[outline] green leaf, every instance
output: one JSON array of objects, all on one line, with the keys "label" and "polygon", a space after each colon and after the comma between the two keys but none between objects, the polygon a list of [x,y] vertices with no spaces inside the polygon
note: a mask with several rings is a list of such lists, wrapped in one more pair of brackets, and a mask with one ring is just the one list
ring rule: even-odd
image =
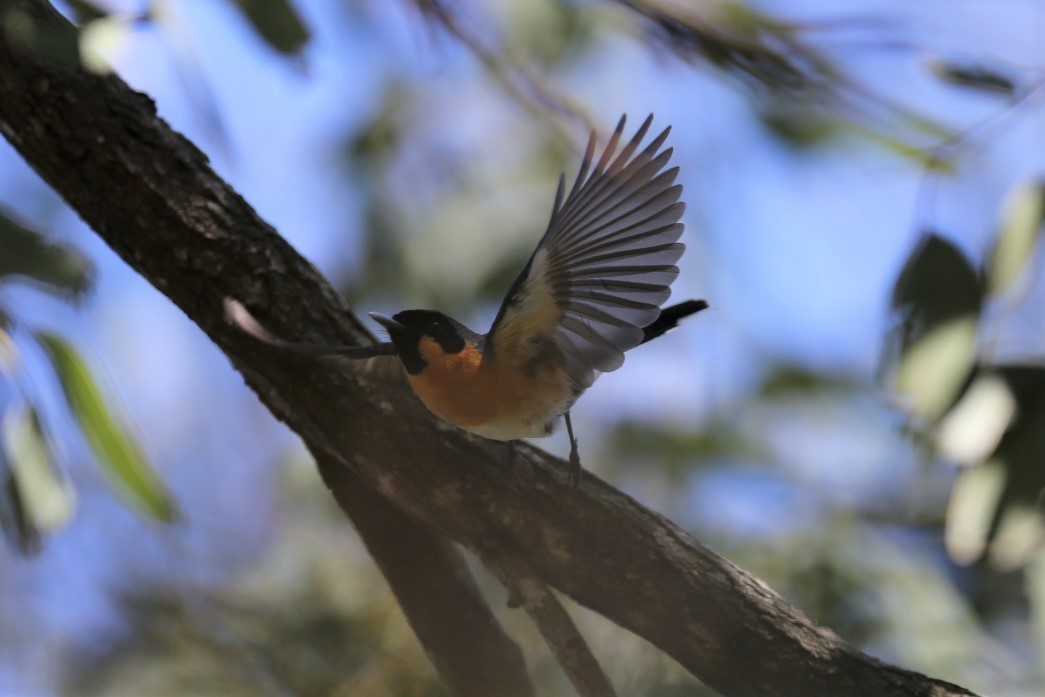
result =
[{"label": "green leaf", "polygon": [[89,261],[75,249],[50,243],[39,233],[28,229],[0,211],[0,248],[3,252],[0,256],[0,283],[8,276],[20,276],[32,279],[42,284],[45,288],[61,293],[74,296],[82,294],[90,285],[93,274],[93,268]]},{"label": "green leaf", "polygon": [[117,52],[128,43],[132,34],[132,28],[130,24],[122,19],[111,17],[105,17],[93,20],[81,27],[79,43],[81,63],[86,70],[97,74],[104,75],[113,72],[113,68],[109,61],[108,56]]},{"label": "green leaf", "polygon": [[1045,541],[1045,524],[1040,510],[1034,505],[1026,503],[1018,503],[1006,506],[1001,512],[996,533],[990,547],[990,559],[994,567],[1004,571],[1011,571],[1027,564],[1031,559],[1034,552],[1040,549]]},{"label": "green leaf", "polygon": [[929,65],[934,74],[943,81],[953,85],[974,89],[981,91],[1010,96],[1015,94],[1017,90],[1015,81],[996,68],[987,66],[980,63],[970,63],[947,61],[934,61]]},{"label": "green leaf", "polygon": [[1027,181],[1010,193],[1004,204],[998,234],[988,262],[988,277],[990,292],[996,294],[1007,290],[1023,273],[1040,238],[1045,217],[1045,184],[1040,181]]},{"label": "green leaf", "polygon": [[983,282],[979,273],[956,246],[936,234],[926,234],[899,275],[891,300],[900,320],[887,345],[887,357],[894,362],[893,383],[895,388],[906,397],[913,411],[930,422],[939,420],[960,394],[973,368],[976,355],[977,322],[983,301]]},{"label": "green leaf", "polygon": [[978,271],[960,249],[949,241],[935,233],[926,233],[912,253],[898,277],[892,298],[893,306],[908,323],[925,326],[926,331],[936,325],[960,316],[979,314],[983,298],[983,283]]},{"label": "green leaf", "polygon": [[971,316],[955,319],[936,327],[907,349],[901,357],[893,378],[893,388],[907,399],[907,405],[915,413],[934,423],[947,412],[961,392],[973,367],[976,350],[976,322]]},{"label": "green leaf", "polygon": [[106,475],[123,497],[139,510],[156,518],[170,523],[176,516],[175,505],[166,487],[155,473],[138,445],[118,422],[103,398],[100,390],[84,360],[69,342],[53,334],[40,332],[35,335],[44,348],[54,367],[69,406],[91,449]]},{"label": "green leaf", "polygon": [[1017,412],[1017,404],[1015,395],[1002,377],[992,372],[985,372],[974,379],[956,404],[940,422],[936,435],[937,446],[942,454],[963,465],[972,466],[984,462],[997,448],[1005,432],[1009,427]]},{"label": "green leaf", "polygon": [[234,0],[235,4],[242,12],[258,33],[271,47],[281,53],[289,55],[297,54],[310,37],[310,32],[289,0]]},{"label": "green leaf", "polygon": [[[993,451],[983,456],[988,462],[969,468],[958,478],[948,511],[946,537],[948,549],[957,562],[973,562],[987,552],[993,565],[1003,570],[1010,570],[1028,563],[1045,542],[1045,514],[1040,505],[1045,490],[1045,396],[1045,367],[1034,365],[1004,365],[985,370],[965,395],[963,403],[972,398],[978,383],[997,385],[999,378],[1004,384],[1008,397],[1003,400],[994,399],[994,415],[982,405],[980,418],[988,423],[998,417],[1011,417],[1011,422]],[[961,402],[944,423],[963,409]],[[983,426],[969,422],[969,426]],[[991,428],[996,431],[997,422]]]},{"label": "green leaf", "polygon": [[51,532],[65,525],[71,517],[76,505],[75,494],[54,460],[53,455],[34,409],[28,408],[10,408],[5,412],[0,430],[0,523],[10,543],[25,556],[39,552],[41,535]]},{"label": "green leaf", "polygon": [[85,24],[95,20],[103,19],[109,16],[105,10],[89,0],[65,0],[69,6],[77,23],[81,24]]},{"label": "green leaf", "polygon": [[992,461],[985,464],[964,470],[956,481],[948,507],[945,532],[945,543],[950,556],[959,564],[970,564],[980,558],[986,546],[992,522],[1005,482],[1005,469],[1001,463]]}]

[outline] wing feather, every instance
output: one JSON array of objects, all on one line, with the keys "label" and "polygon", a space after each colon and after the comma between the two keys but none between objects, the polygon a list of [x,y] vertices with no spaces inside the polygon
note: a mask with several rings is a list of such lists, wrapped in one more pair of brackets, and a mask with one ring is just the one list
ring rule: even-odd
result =
[{"label": "wing feather", "polygon": [[675,184],[679,168],[667,168],[673,149],[664,147],[670,127],[642,147],[653,120],[651,114],[618,152],[626,122],[623,116],[596,162],[597,138],[593,132],[573,186],[566,193],[564,176],[560,178],[549,226],[526,266],[509,291],[490,330],[488,345],[492,351],[524,354],[534,334],[552,338],[565,360],[567,369],[579,390],[589,386],[597,373],[615,370],[624,362],[624,352],[642,342],[643,328],[660,316],[660,305],[670,296],[670,286],[679,273],[675,264],[685,248],[678,241],[685,227],[679,222],[684,210],[681,185]]}]

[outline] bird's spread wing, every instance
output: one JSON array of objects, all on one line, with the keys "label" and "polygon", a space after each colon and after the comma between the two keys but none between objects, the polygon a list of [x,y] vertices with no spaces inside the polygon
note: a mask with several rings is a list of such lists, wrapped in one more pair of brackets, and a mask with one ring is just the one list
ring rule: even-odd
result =
[{"label": "bird's spread wing", "polygon": [[625,122],[623,117],[598,161],[594,162],[596,139],[593,132],[581,168],[569,194],[565,196],[565,180],[561,178],[548,230],[504,301],[489,334],[492,350],[525,354],[540,347],[525,344],[552,340],[567,360],[567,370],[580,388],[589,386],[598,372],[613,371],[622,365],[625,352],[643,341],[643,328],[655,320],[679,271],[675,265],[685,247],[678,241],[683,231],[681,185],[674,184],[679,168],[666,169],[673,150],[662,149],[670,128],[639,150],[653,119],[651,114],[628,143],[617,153]]}]

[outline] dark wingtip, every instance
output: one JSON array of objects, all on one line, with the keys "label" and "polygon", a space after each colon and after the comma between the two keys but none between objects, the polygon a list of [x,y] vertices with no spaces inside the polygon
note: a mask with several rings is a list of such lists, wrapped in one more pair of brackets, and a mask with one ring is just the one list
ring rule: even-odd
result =
[{"label": "dark wingtip", "polygon": [[645,343],[660,336],[674,329],[679,323],[684,318],[708,308],[709,304],[703,299],[696,300],[690,299],[663,309],[657,319],[643,329],[644,335],[641,343]]}]

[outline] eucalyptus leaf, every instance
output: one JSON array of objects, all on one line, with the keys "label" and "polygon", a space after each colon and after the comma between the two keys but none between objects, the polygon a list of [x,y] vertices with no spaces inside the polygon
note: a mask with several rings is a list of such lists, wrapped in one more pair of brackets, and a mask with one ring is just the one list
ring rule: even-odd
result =
[{"label": "eucalyptus leaf", "polygon": [[947,412],[961,393],[974,364],[976,348],[976,321],[971,317],[961,317],[936,327],[911,346],[902,354],[894,374],[893,388],[905,398],[907,408],[931,422],[935,422]]},{"label": "eucalyptus leaf", "polygon": [[1045,183],[1036,180],[1023,183],[1010,193],[1004,204],[998,231],[988,264],[988,278],[990,291],[993,295],[1007,290],[1020,278],[1032,256],[1041,234],[1045,215]]},{"label": "eucalyptus leaf", "polygon": [[175,505],[170,494],[147,460],[140,447],[119,421],[105,399],[85,361],[68,341],[53,334],[41,332],[35,336],[44,348],[55,370],[72,413],[102,469],[119,493],[137,509],[159,520],[170,522],[176,517]]},{"label": "eucalyptus leaf", "polygon": [[108,13],[96,3],[89,0],[65,0],[69,6],[77,23],[84,24],[108,17]]},{"label": "eucalyptus leaf", "polygon": [[999,462],[993,461],[965,470],[960,474],[953,488],[947,511],[945,534],[946,547],[952,559],[961,564],[970,564],[980,558],[985,550],[992,522],[1005,482],[1005,467]]},{"label": "eucalyptus leaf", "polygon": [[950,241],[935,233],[926,233],[908,259],[897,279],[892,298],[893,309],[899,312],[911,339],[935,326],[960,316],[978,315],[983,302],[984,285],[981,275],[963,252]]},{"label": "eucalyptus leaf", "polygon": [[[951,421],[968,409],[966,403],[979,403],[976,418],[964,418],[967,428],[988,430],[990,439],[995,439],[997,427],[1004,421],[1012,420],[992,451],[984,455],[986,442],[978,444],[978,454],[988,461],[962,472],[955,486],[947,516],[946,542],[949,552],[959,562],[970,563],[987,553],[994,566],[1006,570],[1025,565],[1045,542],[1045,514],[1040,505],[1045,490],[1045,367],[1034,365],[1006,365],[983,370],[958,405],[944,421],[942,431],[954,426]],[[1006,389],[1000,391],[999,378]]]},{"label": "eucalyptus leaf", "polygon": [[22,225],[0,210],[0,248],[3,252],[0,256],[0,284],[9,276],[19,276],[35,280],[49,290],[72,296],[82,294],[90,285],[93,274],[92,265],[81,253],[71,247],[56,245],[46,240],[44,236]]},{"label": "eucalyptus leaf", "polygon": [[930,66],[934,74],[943,81],[950,84],[996,94],[1011,96],[1015,94],[1017,90],[1016,82],[999,68],[979,63],[951,61],[933,61]]},{"label": "eucalyptus leaf", "polygon": [[310,38],[310,32],[302,19],[289,0],[234,0],[235,5],[240,9],[262,39],[278,52],[289,55],[297,54]]},{"label": "eucalyptus leaf", "polygon": [[23,554],[30,555],[39,551],[41,536],[65,525],[75,511],[76,499],[73,490],[57,465],[35,410],[24,407],[9,407],[4,414],[0,430],[0,516],[0,522],[9,541]]},{"label": "eucalyptus leaf", "polygon": [[944,415],[961,393],[973,371],[976,357],[977,322],[983,302],[984,286],[980,273],[954,244],[936,234],[926,234],[908,259],[896,282],[892,299],[899,321],[887,345],[893,365],[893,387],[905,397],[908,406],[918,415],[930,422],[935,422]]}]

